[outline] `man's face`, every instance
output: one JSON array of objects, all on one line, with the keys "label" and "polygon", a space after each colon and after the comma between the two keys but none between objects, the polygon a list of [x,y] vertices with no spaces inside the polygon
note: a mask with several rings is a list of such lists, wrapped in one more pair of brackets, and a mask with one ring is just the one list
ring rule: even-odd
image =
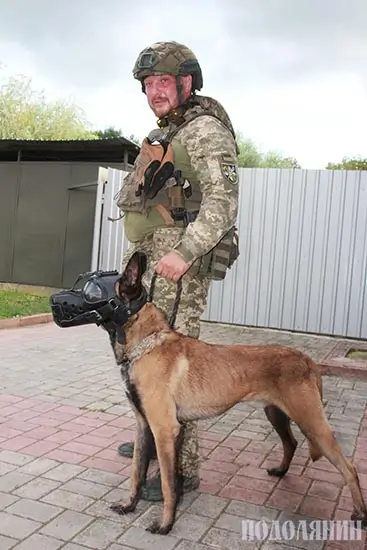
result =
[{"label": "man's face", "polygon": [[[176,85],[176,80],[175,76],[167,74],[169,75],[152,75],[145,78],[144,83],[149,106],[157,117],[161,118],[165,116],[174,109],[178,107],[179,103]],[[183,90],[182,96],[184,101],[189,97],[191,88],[191,76],[185,76],[181,78]]]}]

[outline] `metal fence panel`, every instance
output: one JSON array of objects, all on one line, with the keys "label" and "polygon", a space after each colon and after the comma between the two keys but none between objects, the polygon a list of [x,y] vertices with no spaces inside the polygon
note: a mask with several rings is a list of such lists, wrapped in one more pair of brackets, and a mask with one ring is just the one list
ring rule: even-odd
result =
[{"label": "metal fence panel", "polygon": [[[209,293],[207,306],[202,318],[211,321],[361,338],[367,338],[367,172],[349,171],[270,169],[248,169],[240,168],[240,201],[238,217],[240,240],[240,257],[223,282],[213,282]],[[105,269],[120,269],[121,259],[128,245],[124,235],[122,220],[112,223],[107,218],[120,216],[114,199],[127,172],[109,168],[104,195],[100,247],[99,267]]]},{"label": "metal fence panel", "polygon": [[121,170],[109,168],[107,171],[107,181],[104,188],[102,211],[101,231],[99,257],[99,263],[98,267],[106,270],[121,269],[121,260],[127,249],[129,244],[125,237],[124,230],[123,220],[113,221],[118,219],[121,214],[116,204],[116,195],[122,184],[123,178],[129,173]]}]

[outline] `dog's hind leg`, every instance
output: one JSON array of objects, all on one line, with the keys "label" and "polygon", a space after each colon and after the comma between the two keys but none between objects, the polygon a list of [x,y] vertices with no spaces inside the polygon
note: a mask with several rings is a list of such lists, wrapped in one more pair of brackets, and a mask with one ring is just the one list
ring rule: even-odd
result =
[{"label": "dog's hind leg", "polygon": [[110,508],[118,514],[123,515],[134,511],[140,498],[141,487],[145,482],[154,444],[153,435],[146,421],[134,407],[136,418],[136,433],[132,466],[131,475],[130,498],[128,502],[120,501],[112,504]]},{"label": "dog's hind leg", "polygon": [[268,419],[280,437],[283,447],[283,458],[280,466],[268,469],[267,468],[268,475],[283,477],[287,472],[297,447],[297,440],[295,439],[291,430],[290,419],[280,408],[275,405],[270,404],[264,407],[264,411]]},{"label": "dog's hind leg", "polygon": [[355,466],[345,457],[339,444],[336,439],[333,431],[326,418],[319,417],[316,421],[317,425],[314,425],[315,419],[310,427],[307,422],[303,422],[300,426],[310,440],[312,445],[318,448],[321,455],[326,457],[335,467],[341,474],[349,488],[353,500],[354,510],[351,519],[361,521],[364,528],[367,528],[367,510],[361,490],[358,475]]},{"label": "dog's hind leg", "polygon": [[296,422],[308,440],[313,460],[323,456],[329,460],[341,474],[350,490],[354,506],[354,511],[351,517],[352,520],[361,520],[363,527],[367,527],[367,510],[361,490],[358,475],[355,467],[344,455],[325,414],[320,394],[313,386],[309,385],[299,389],[302,391],[290,391],[284,404],[291,419]]}]

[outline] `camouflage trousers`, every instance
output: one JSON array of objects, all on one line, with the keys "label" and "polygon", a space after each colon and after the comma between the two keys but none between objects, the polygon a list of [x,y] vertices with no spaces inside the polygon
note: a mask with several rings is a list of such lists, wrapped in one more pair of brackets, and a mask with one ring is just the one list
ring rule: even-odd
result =
[{"label": "camouflage trousers", "polygon": [[[177,331],[194,338],[199,338],[200,332],[200,318],[205,308],[210,284],[210,280],[204,277],[191,275],[187,272],[182,279],[182,291],[174,327]],[[179,239],[183,230],[177,227],[169,227],[156,229],[154,233],[141,241],[132,245],[124,256],[122,267],[124,267],[135,250],[142,250],[148,255],[148,267],[143,279],[145,286],[149,290],[153,274],[158,261],[166,254],[170,252]],[[187,477],[198,476],[200,461],[197,422],[190,421],[183,424],[183,441],[179,461],[179,471]],[[154,289],[153,300],[154,304],[163,310],[169,319],[173,310],[173,306],[176,296],[177,284],[173,281],[157,276]]]}]

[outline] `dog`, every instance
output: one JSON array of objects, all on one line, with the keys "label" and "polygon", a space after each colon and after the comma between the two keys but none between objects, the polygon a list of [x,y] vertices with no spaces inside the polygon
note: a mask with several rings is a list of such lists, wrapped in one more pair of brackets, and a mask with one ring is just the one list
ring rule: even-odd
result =
[{"label": "dog", "polygon": [[146,530],[163,535],[170,532],[174,524],[177,506],[182,494],[181,480],[178,471],[178,459],[182,436],[182,422],[209,418],[222,414],[239,402],[253,400],[263,402],[266,416],[280,437],[283,448],[283,458],[279,466],[268,470],[270,476],[284,476],[288,471],[298,443],[292,434],[290,422],[294,420],[308,441],[310,456],[313,462],[325,456],[342,475],[351,492],[354,508],[351,519],[367,527],[367,512],[355,466],[344,456],[325,414],[322,398],[322,379],[317,366],[310,357],[294,349],[273,345],[262,346],[210,344],[184,335],[172,329],[164,313],[148,299],[138,311],[129,309],[132,302],[142,295],[142,277],[146,271],[147,259],[143,252],[134,252],[124,271],[115,284],[116,301],[131,314],[123,326],[115,322],[115,329],[109,328],[111,343],[125,386],[126,393],[136,417],[136,435],[132,465],[130,497],[127,502],[121,501],[112,504],[111,508],[120,515],[135,511],[142,486],[145,482],[151,454],[155,444],[162,480],[163,510],[160,520],[153,521]]}]

